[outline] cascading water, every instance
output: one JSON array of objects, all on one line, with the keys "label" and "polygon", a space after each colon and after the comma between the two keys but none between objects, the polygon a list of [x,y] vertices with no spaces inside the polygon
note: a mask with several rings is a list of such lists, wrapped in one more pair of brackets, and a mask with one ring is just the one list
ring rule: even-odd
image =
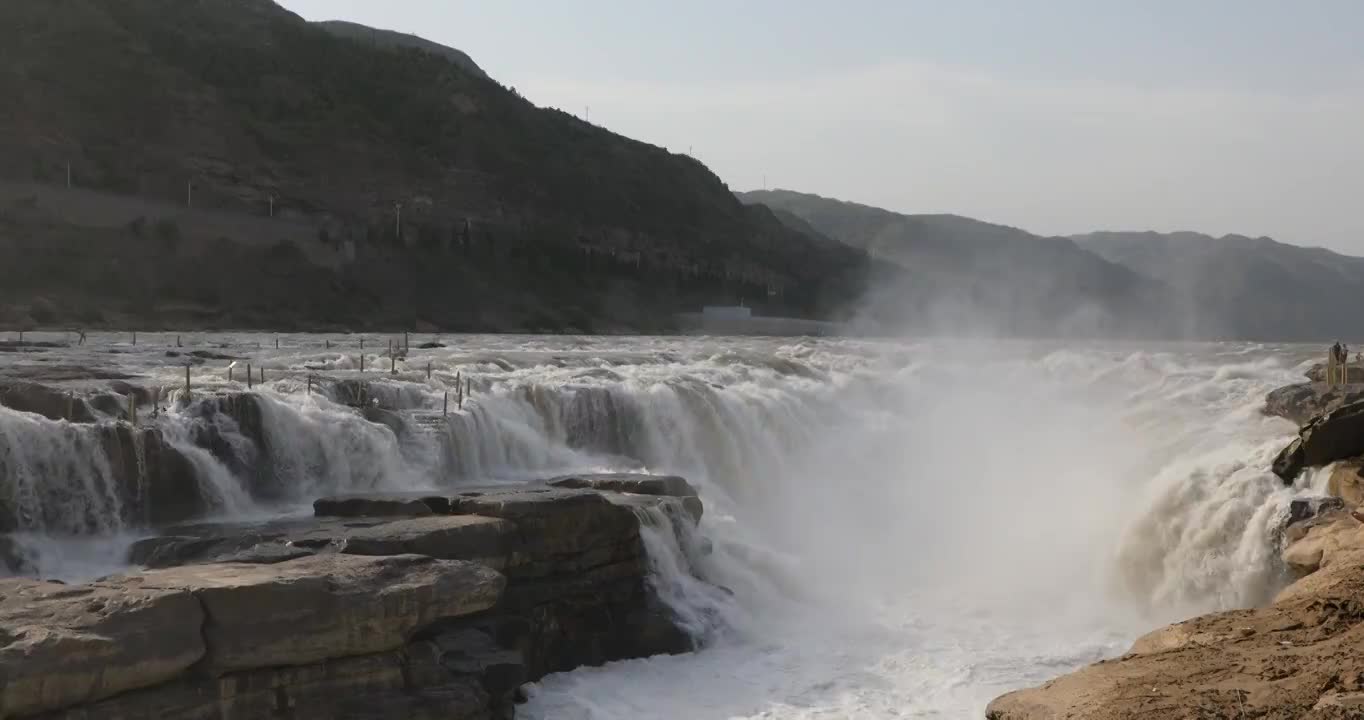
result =
[{"label": "cascading water", "polygon": [[[699,487],[707,509],[696,534],[664,512],[639,510],[656,593],[693,633],[702,649],[694,655],[629,662],[545,678],[518,716],[548,718],[724,718],[973,717],[993,695],[1122,650],[1135,634],[1176,616],[1263,601],[1281,581],[1274,546],[1287,502],[1302,489],[1284,489],[1268,472],[1269,460],[1294,429],[1257,411],[1266,390],[1296,381],[1310,349],[1232,345],[1130,348],[981,343],[567,338],[460,338],[458,347],[411,351],[396,374],[358,371],[357,351],[328,348],[321,337],[286,336],[280,351],[257,350],[252,336],[215,337],[223,352],[267,366],[270,379],[230,412],[209,413],[215,393],[246,391],[240,366],[229,382],[225,362],[196,369],[195,399],[156,418],[169,444],[188,459],[210,513],[230,516],[292,511],[322,493],[449,487],[595,470],[639,470],[682,474]],[[118,535],[145,525],[125,502],[127,480],[94,449],[116,419],[81,427],[0,410],[0,499],[17,513],[22,536]],[[183,380],[183,366],[160,369],[162,347],[114,355],[120,368],[169,389]],[[53,552],[37,564],[74,564],[71,552]],[[475,390],[459,407],[456,379]],[[70,362],[106,362],[83,349]]]}]

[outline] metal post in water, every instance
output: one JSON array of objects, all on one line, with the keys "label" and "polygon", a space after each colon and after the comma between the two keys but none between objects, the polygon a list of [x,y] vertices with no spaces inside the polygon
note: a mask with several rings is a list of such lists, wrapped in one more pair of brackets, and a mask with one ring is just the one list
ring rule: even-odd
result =
[{"label": "metal post in water", "polygon": [[181,338],[181,336],[177,334],[176,339],[176,347],[182,347]]},{"label": "metal post in water", "polygon": [[362,351],[359,357],[359,369],[362,374],[365,369],[365,357]]},{"label": "metal post in water", "polygon": [[280,346],[279,339],[277,336],[275,339],[275,349],[277,349],[278,350]]},{"label": "metal post in water", "polygon": [[404,333],[404,351],[410,351],[409,333],[406,330]]},{"label": "metal post in water", "polygon": [[137,417],[135,399],[134,395],[130,390],[128,397],[128,409],[129,421],[133,426],[137,426]]},{"label": "metal post in water", "polygon": [[65,418],[68,421],[72,420],[74,400],[74,392],[67,392],[67,398]]},{"label": "metal post in water", "polygon": [[187,363],[185,371],[185,390],[186,400],[190,399],[191,395],[191,365]]},{"label": "metal post in water", "polygon": [[229,383],[233,382],[234,364],[228,365],[228,379]]},{"label": "metal post in water", "polygon": [[260,382],[263,386],[266,382],[265,377],[265,371],[264,367],[259,368],[260,378]]},{"label": "metal post in water", "polygon": [[448,417],[448,407],[449,393],[447,389],[444,393],[443,402],[443,406],[442,413],[443,417]]},{"label": "metal post in water", "polygon": [[312,391],[312,387],[313,379],[310,374],[307,378],[307,394],[311,395]]},{"label": "metal post in water", "polygon": [[432,363],[428,360],[426,371],[428,382],[432,376]]},{"label": "metal post in water", "polygon": [[252,366],[248,363],[246,368],[247,372],[247,378],[248,390],[252,389],[253,385],[253,377]]},{"label": "metal post in water", "polygon": [[133,331],[132,336],[132,345],[135,346],[137,345],[137,335],[136,331]]},{"label": "metal post in water", "polygon": [[325,343],[325,348],[329,350],[331,349],[330,342],[329,338],[324,341]]}]

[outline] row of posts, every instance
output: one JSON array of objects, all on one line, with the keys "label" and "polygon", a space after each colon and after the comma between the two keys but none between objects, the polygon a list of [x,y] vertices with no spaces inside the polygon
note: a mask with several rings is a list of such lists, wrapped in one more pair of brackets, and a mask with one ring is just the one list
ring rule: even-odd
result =
[{"label": "row of posts", "polygon": [[[397,344],[395,340],[389,339],[389,350],[391,355],[399,346],[406,353],[410,348],[410,336],[409,332],[404,332],[401,345]],[[130,343],[133,347],[138,345],[138,331],[131,331]],[[18,344],[23,345],[26,331],[18,329],[17,334]],[[183,347],[182,336],[177,334],[175,338],[175,347]],[[79,344],[84,344],[86,334],[79,330]],[[281,348],[280,339],[275,336],[274,341],[275,350]],[[332,343],[330,339],[325,339],[324,344],[326,349],[332,349]],[[365,340],[362,335],[359,339],[359,348],[364,350]],[[261,343],[256,342],[258,349]],[[70,334],[68,331],[68,342]]]}]

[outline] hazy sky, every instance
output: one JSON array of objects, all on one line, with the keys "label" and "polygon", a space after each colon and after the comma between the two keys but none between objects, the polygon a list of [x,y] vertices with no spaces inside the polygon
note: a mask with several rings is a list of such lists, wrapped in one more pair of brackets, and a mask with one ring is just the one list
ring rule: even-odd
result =
[{"label": "hazy sky", "polygon": [[284,0],[284,5],[310,19],[344,19],[414,33],[467,51],[488,73],[538,104],[562,108],[633,137],[698,156],[735,190],[780,186],[911,212],[953,212],[1055,235],[1103,229],[1195,230],[1217,234],[1236,232],[1364,254],[1364,2],[1353,0],[1040,0],[844,0],[838,3],[797,0]]}]

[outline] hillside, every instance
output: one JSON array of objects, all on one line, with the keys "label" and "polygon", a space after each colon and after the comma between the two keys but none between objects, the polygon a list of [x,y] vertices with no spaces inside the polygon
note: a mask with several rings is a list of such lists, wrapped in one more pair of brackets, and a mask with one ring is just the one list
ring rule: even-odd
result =
[{"label": "hillside", "polygon": [[783,190],[742,193],[738,196],[747,203],[771,207],[795,229],[808,228],[905,268],[903,281],[881,288],[875,300],[877,314],[912,329],[939,331],[969,331],[1023,335],[1123,335],[1168,336],[1176,332],[1162,282],[1089,252],[1068,239],[1039,237],[1018,229],[951,215],[904,215],[872,207]]},{"label": "hillside", "polygon": [[[20,101],[0,104],[0,198],[0,250],[13,260],[0,269],[0,323],[197,324],[310,327],[416,325],[485,330],[667,330],[673,313],[712,303],[745,301],[760,312],[822,318],[837,316],[856,301],[868,265],[864,253],[787,229],[768,211],[741,205],[715,175],[693,159],[617,135],[556,110],[544,109],[429,46],[409,48],[383,33],[356,40],[309,23],[266,0],[12,0],[0,4],[0,94]],[[277,232],[227,218],[231,214],[265,219]],[[74,188],[93,195],[64,192],[68,168]]]},{"label": "hillside", "polygon": [[1269,340],[1322,340],[1364,337],[1364,313],[1359,310],[1364,297],[1364,258],[1345,256],[1320,248],[1304,248],[1261,238],[1232,235],[1216,237],[1195,233],[1103,232],[1074,237],[1080,246],[1148,276],[1161,278],[1172,288],[1191,336]]},{"label": "hillside", "polygon": [[351,22],[334,20],[317,22],[313,24],[336,35],[380,47],[398,50],[407,49],[414,49],[438,55],[457,65],[470,74],[484,79],[488,75],[464,52],[414,35],[388,30],[379,29]]}]

